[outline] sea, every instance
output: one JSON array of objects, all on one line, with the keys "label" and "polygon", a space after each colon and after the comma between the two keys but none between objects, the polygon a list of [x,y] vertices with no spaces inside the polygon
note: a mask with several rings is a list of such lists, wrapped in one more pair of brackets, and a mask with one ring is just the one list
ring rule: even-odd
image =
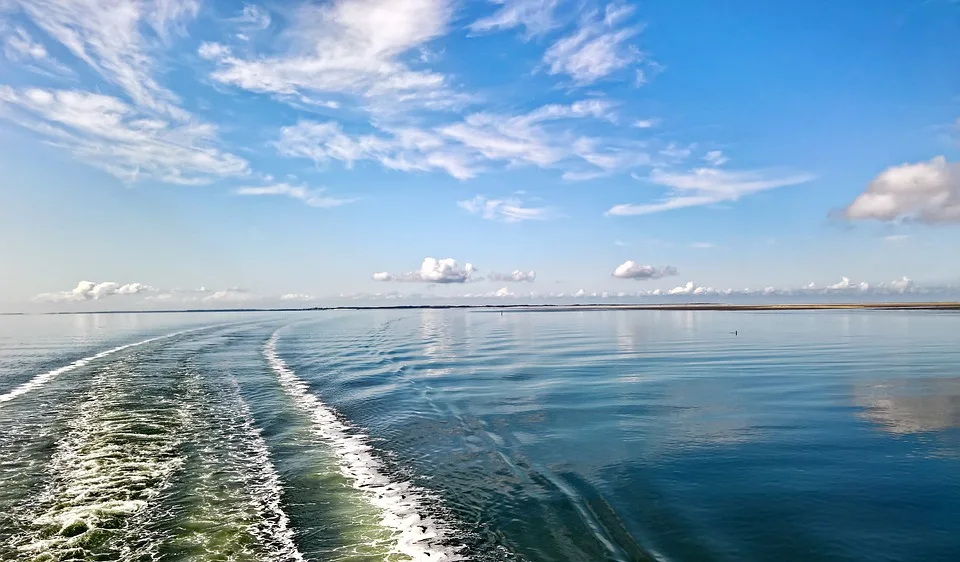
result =
[{"label": "sea", "polygon": [[943,311],[506,311],[413,309],[409,310],[25,315],[0,317],[0,561],[772,561],[960,561],[960,313]]}]

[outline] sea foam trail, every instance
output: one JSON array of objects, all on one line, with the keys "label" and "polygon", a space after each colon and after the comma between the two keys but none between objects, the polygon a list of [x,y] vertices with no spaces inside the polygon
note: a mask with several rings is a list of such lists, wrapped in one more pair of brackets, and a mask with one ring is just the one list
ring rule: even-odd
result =
[{"label": "sea foam trail", "polygon": [[284,389],[298,405],[310,414],[316,434],[330,444],[340,460],[340,472],[382,513],[381,524],[396,533],[395,552],[417,561],[451,561],[465,559],[457,553],[462,547],[445,546],[448,541],[445,530],[432,519],[421,515],[424,511],[422,495],[411,483],[393,481],[383,473],[381,461],[373,454],[368,437],[340,420],[332,409],[310,392],[308,385],[295,374],[277,353],[279,331],[274,333],[265,345],[264,354]]},{"label": "sea foam trail", "polygon": [[193,451],[186,460],[199,478],[192,484],[189,512],[178,519],[177,534],[185,533],[179,546],[188,560],[222,560],[226,558],[275,562],[303,562],[304,558],[297,548],[289,518],[282,505],[283,486],[279,475],[271,460],[267,444],[255,422],[249,406],[240,393],[237,381],[231,378],[227,384],[208,384],[191,368],[185,385],[184,408],[194,435],[191,445]]},{"label": "sea foam trail", "polygon": [[0,405],[10,401],[39,387],[60,375],[77,369],[97,360],[128,349],[191,332],[204,329],[205,328],[195,328],[163,335],[124,345],[103,351],[93,355],[79,359],[69,364],[38,375],[8,392],[0,396]]}]

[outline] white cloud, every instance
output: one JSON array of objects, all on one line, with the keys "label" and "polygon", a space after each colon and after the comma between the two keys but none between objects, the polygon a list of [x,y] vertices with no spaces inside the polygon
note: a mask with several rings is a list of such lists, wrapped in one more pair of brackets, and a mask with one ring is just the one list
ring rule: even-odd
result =
[{"label": "white cloud", "polygon": [[515,297],[516,293],[511,292],[507,287],[503,287],[494,292],[492,296],[498,298],[502,298]]},{"label": "white cloud", "polygon": [[486,113],[475,113],[467,116],[463,121],[438,128],[439,134],[460,144],[484,159],[504,162],[515,165],[530,164],[540,167],[549,167],[574,156],[582,156],[570,148],[575,140],[569,131],[546,127],[547,123],[569,119],[591,118],[605,120],[613,119],[612,104],[604,100],[585,100],[567,105],[554,104],[543,106],[529,113],[515,116]]},{"label": "white cloud", "polygon": [[299,200],[312,207],[327,208],[335,207],[354,202],[355,199],[336,198],[324,195],[325,189],[310,189],[300,186],[295,186],[285,183],[278,183],[267,186],[237,188],[234,192],[240,195],[257,196],[273,195],[290,197]]},{"label": "white cloud", "polygon": [[257,30],[263,30],[268,28],[272,21],[269,12],[263,8],[259,6],[251,4],[245,4],[240,15],[230,19],[231,22],[237,24],[246,29]]},{"label": "white cloud", "polygon": [[526,35],[530,37],[541,35],[556,27],[554,12],[559,4],[559,0],[488,0],[501,6],[497,11],[470,24],[469,29],[476,33],[485,33],[517,27],[525,27]]},{"label": "white cloud", "polygon": [[862,220],[871,219],[884,221],[911,220],[932,224],[960,222],[960,163],[949,163],[942,155],[925,162],[898,165],[887,169],[873,179],[867,187],[843,212],[849,220]]},{"label": "white cloud", "polygon": [[151,55],[150,35],[143,33],[149,28],[158,40],[164,39],[171,30],[180,30],[185,22],[196,15],[200,3],[194,0],[19,0],[18,4],[36,25],[110,82],[123,89],[138,107],[181,120],[186,120],[186,113],[177,106],[177,97],[157,83],[152,74],[157,65]]},{"label": "white cloud", "polygon": [[318,300],[313,295],[298,293],[289,293],[279,296],[280,300],[285,301],[313,301]]},{"label": "white cloud", "polygon": [[688,159],[696,147],[695,143],[685,146],[681,146],[672,141],[665,147],[659,151],[659,154],[672,161],[677,162]]},{"label": "white cloud", "polygon": [[448,91],[446,76],[431,71],[413,69],[402,60],[404,55],[420,48],[446,32],[453,10],[453,0],[335,0],[325,3],[303,3],[288,19],[293,23],[283,32],[290,47],[284,54],[242,58],[222,49],[217,57],[208,57],[218,65],[211,77],[220,82],[256,92],[288,95],[345,94],[367,99],[386,98],[389,106],[410,101],[434,106],[453,103],[455,96]]},{"label": "white cloud", "polygon": [[132,181],[144,177],[171,183],[192,185],[208,183],[222,177],[241,176],[248,174],[248,163],[243,159],[215,147],[216,128],[209,124],[195,123],[178,123],[142,113],[115,97],[74,90],[50,90],[34,88],[17,91],[0,85],[0,115],[40,134],[52,144],[66,148],[79,160],[96,166],[126,181]]},{"label": "white cloud", "polygon": [[912,280],[905,276],[891,282],[891,287],[896,291],[901,293],[906,292],[914,288],[914,284]]},{"label": "white cloud", "polygon": [[438,259],[427,257],[423,261],[419,271],[397,274],[393,274],[385,272],[380,272],[373,274],[373,279],[377,281],[393,281],[438,283],[442,284],[467,282],[475,279],[477,268],[470,263],[466,263],[461,267],[455,259],[450,258]]},{"label": "white cloud", "polygon": [[458,206],[472,214],[478,215],[485,219],[507,222],[518,222],[528,220],[546,220],[554,217],[555,213],[548,207],[526,207],[521,199],[513,197],[505,199],[490,199],[478,194],[473,199],[456,202]]},{"label": "white cloud", "polygon": [[717,167],[721,166],[726,163],[729,162],[729,158],[723,154],[723,152],[719,150],[708,151],[702,159],[712,166]]},{"label": "white cloud", "polygon": [[516,282],[533,282],[536,278],[536,271],[529,271],[515,270],[510,273],[497,273],[493,272],[488,275],[488,277],[491,281]]},{"label": "white cloud", "polygon": [[347,135],[338,123],[303,120],[294,125],[282,128],[277,148],[284,156],[310,158],[319,164],[335,160],[342,162],[349,168],[357,161],[372,160],[389,169],[404,171],[428,171],[441,170],[458,179],[470,179],[478,173],[476,157],[451,145],[436,132],[409,128],[391,130],[386,134]]},{"label": "white cloud", "polygon": [[607,215],[622,216],[649,214],[668,210],[736,201],[743,196],[775,188],[805,183],[815,179],[811,174],[777,174],[761,171],[730,171],[714,168],[700,168],[684,173],[669,172],[659,169],[654,170],[647,179],[653,183],[673,189],[669,197],[657,203],[641,204],[619,204],[607,211]]},{"label": "white cloud", "polygon": [[641,280],[658,279],[664,277],[677,275],[677,271],[675,267],[670,266],[660,267],[656,267],[649,265],[642,265],[630,260],[628,260],[617,266],[612,275],[617,278]]},{"label": "white cloud", "polygon": [[651,118],[646,119],[635,120],[631,125],[636,128],[644,129],[656,127],[660,123],[659,119]]},{"label": "white cloud", "polygon": [[119,295],[132,295],[157,291],[157,289],[141,283],[135,283],[121,284],[113,282],[99,282],[81,281],[74,289],[55,293],[45,293],[35,296],[36,300],[51,302],[78,302],[96,300]]},{"label": "white cloud", "polygon": [[714,243],[706,242],[696,242],[691,244],[691,248],[700,249],[711,249],[715,247]]},{"label": "white cloud", "polygon": [[595,166],[588,171],[609,172],[647,163],[648,157],[631,146],[619,147],[608,141],[601,150],[598,140],[578,136],[558,123],[576,119],[615,120],[612,103],[605,100],[589,99],[565,105],[557,104],[546,105],[524,114],[506,115],[487,113],[472,113],[462,120],[428,129],[382,125],[375,133],[357,134],[346,133],[339,123],[302,120],[295,125],[283,128],[276,146],[285,156],[309,158],[318,163],[340,161],[349,168],[359,161],[371,160],[389,169],[405,171],[443,171],[460,180],[472,178],[492,164],[512,166],[531,165],[543,168]]},{"label": "white cloud", "polygon": [[4,45],[4,52],[8,59],[15,60],[43,60],[48,57],[48,53],[45,47],[41,44],[35,41],[26,30],[21,27],[15,27],[12,31],[4,29],[0,26],[0,32],[9,33]]},{"label": "white cloud", "polygon": [[546,50],[543,59],[550,74],[567,74],[579,85],[586,85],[595,82],[627,67],[641,60],[643,54],[635,47],[626,42],[639,33],[640,28],[635,26],[621,26],[622,21],[632,13],[633,7],[625,5],[609,4],[603,17],[596,11],[588,14],[573,33],[558,40]]},{"label": "white cloud", "polygon": [[911,235],[901,234],[896,234],[892,235],[888,235],[883,237],[885,241],[892,243],[900,243],[905,241],[911,238]]},{"label": "white cloud", "polygon": [[213,292],[210,294],[202,298],[202,301],[209,303],[211,302],[216,303],[221,302],[228,303],[243,302],[257,299],[256,295],[242,289],[228,289]]}]

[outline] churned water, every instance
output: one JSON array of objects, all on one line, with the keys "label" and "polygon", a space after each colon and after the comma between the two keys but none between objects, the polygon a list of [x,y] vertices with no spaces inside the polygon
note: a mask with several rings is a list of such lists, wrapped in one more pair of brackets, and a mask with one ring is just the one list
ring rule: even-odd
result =
[{"label": "churned water", "polygon": [[246,561],[437,560],[626,561],[960,560],[960,314],[914,311],[725,312],[721,311],[483,312],[451,309],[273,314],[131,314],[0,317],[0,560]]}]

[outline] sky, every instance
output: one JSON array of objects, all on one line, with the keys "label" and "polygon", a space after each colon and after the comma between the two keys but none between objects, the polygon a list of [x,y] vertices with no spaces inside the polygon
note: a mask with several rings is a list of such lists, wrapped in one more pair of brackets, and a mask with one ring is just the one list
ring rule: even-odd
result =
[{"label": "sky", "polygon": [[563,297],[750,295],[925,295],[960,287],[960,2],[948,0],[807,1],[357,0],[236,2],[189,0],[0,0],[0,311],[303,305],[358,299],[542,299]]}]

